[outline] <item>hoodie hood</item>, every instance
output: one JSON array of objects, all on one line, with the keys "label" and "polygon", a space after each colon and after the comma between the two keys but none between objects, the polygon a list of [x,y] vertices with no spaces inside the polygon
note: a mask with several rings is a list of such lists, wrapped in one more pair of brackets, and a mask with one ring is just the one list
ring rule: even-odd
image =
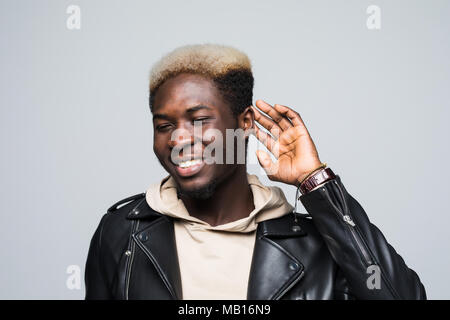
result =
[{"label": "hoodie hood", "polygon": [[189,214],[182,200],[178,198],[177,194],[175,181],[170,175],[166,177],[159,182],[151,185],[146,192],[146,200],[149,206],[156,211],[184,222],[188,222],[197,229],[247,233],[256,230],[258,223],[262,221],[277,218],[292,212],[293,208],[287,201],[283,192],[279,187],[271,186],[266,186],[261,183],[257,176],[247,173],[247,178],[253,194],[254,205],[255,209],[247,217],[221,225],[213,226]]}]

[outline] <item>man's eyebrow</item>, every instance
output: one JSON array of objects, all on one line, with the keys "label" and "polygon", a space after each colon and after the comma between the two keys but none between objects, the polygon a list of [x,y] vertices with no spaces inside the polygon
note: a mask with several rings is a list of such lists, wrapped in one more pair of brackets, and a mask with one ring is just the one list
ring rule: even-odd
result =
[{"label": "man's eyebrow", "polygon": [[200,105],[202,104],[191,107],[186,110],[187,113],[193,112],[203,109],[207,109],[212,110],[212,108],[205,105]]},{"label": "man's eyebrow", "polygon": [[158,114],[154,114],[153,117],[153,121],[158,119],[169,120],[170,120],[170,117],[168,115],[164,114],[156,113]]}]

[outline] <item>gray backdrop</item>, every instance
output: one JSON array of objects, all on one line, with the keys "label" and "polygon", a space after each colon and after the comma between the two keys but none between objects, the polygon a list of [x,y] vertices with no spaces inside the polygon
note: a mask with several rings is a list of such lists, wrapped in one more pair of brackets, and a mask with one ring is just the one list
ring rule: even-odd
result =
[{"label": "gray backdrop", "polygon": [[[147,103],[148,72],[152,64],[166,52],[184,44],[211,42],[232,45],[246,52],[253,62],[255,81],[254,97],[294,107],[301,114],[316,144],[321,158],[340,175],[348,191],[356,198],[410,267],[418,272],[430,298],[449,298],[450,268],[448,161],[450,80],[449,47],[450,1],[335,1],[113,1],[24,1],[0,0],[1,19],[0,126],[1,134],[0,299],[79,299],[84,297],[84,283],[79,289],[67,286],[68,266],[80,266],[82,277],[89,242],[100,218],[111,204],[127,196],[145,191],[148,186],[166,176],[152,152],[152,125]],[[377,5],[381,10],[381,28],[373,31],[366,26],[368,5]],[[68,29],[66,8],[76,4],[81,10],[81,29]],[[290,201],[294,201],[295,187],[273,183],[282,187]],[[263,182],[270,183],[255,165],[248,171],[260,174]]]}]

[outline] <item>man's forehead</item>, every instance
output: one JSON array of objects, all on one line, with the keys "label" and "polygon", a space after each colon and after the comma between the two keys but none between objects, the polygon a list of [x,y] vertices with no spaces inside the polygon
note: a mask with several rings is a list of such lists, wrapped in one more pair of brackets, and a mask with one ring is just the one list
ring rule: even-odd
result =
[{"label": "man's forehead", "polygon": [[194,78],[198,80],[191,78],[183,78],[180,80],[174,79],[170,79],[159,88],[155,96],[155,107],[164,107],[167,105],[189,106],[190,107],[201,104],[209,105],[212,104],[217,104],[217,100],[221,100],[221,96],[219,92],[212,83],[210,83],[208,79],[200,78]]},{"label": "man's forehead", "polygon": [[193,102],[195,103],[179,104],[166,104],[166,106],[156,107],[153,111],[153,119],[157,119],[160,118],[164,119],[175,116],[183,114],[189,115],[202,110],[213,111],[218,109],[212,104],[200,102]]}]

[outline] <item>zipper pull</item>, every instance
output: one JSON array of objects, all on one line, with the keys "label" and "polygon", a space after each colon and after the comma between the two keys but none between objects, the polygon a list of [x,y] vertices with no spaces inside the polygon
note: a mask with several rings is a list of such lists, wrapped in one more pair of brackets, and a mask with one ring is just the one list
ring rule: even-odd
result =
[{"label": "zipper pull", "polygon": [[354,221],[353,221],[349,215],[344,215],[343,218],[344,221],[351,226],[354,227],[355,225]]}]

